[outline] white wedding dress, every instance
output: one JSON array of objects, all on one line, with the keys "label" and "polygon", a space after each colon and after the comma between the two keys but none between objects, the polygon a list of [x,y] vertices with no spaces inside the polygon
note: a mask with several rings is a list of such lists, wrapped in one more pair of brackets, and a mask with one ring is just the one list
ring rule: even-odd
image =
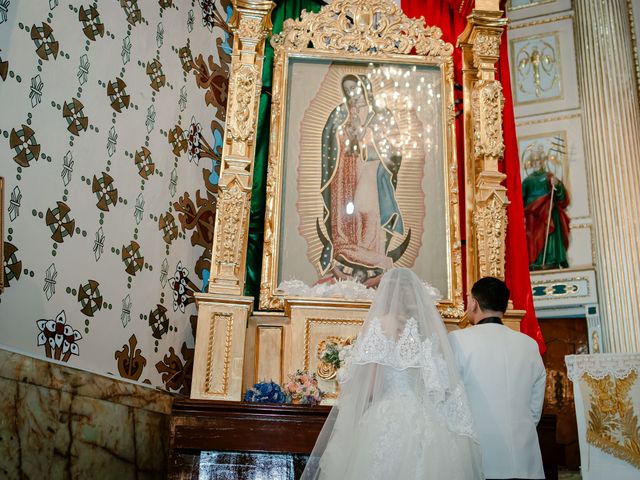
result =
[{"label": "white wedding dress", "polygon": [[418,480],[469,480],[482,479],[481,457],[464,388],[460,380],[442,320],[435,308],[433,298],[414,273],[405,269],[395,269],[385,274],[362,331],[340,371],[341,394],[337,405],[332,409],[302,476],[302,480],[318,479],[327,480]]}]

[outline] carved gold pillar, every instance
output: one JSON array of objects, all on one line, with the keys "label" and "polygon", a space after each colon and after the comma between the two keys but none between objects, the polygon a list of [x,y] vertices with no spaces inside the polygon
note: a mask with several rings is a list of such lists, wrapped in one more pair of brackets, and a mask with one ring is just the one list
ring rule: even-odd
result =
[{"label": "carved gold pillar", "polygon": [[209,292],[242,295],[244,287],[246,255],[255,145],[263,56],[266,37],[272,27],[270,13],[274,3],[270,1],[248,0],[236,0],[230,25],[234,35],[232,60],[230,72],[225,130],[214,237]]},{"label": "carved gold pillar", "polygon": [[258,0],[234,0],[234,13],[229,23],[234,34],[232,59],[230,71],[227,108],[211,266],[208,293],[197,294],[198,314],[191,399],[240,400],[242,395],[242,381],[246,327],[253,305],[253,297],[243,297],[253,169],[259,100],[265,39],[272,28],[270,14],[274,4],[270,1]]},{"label": "carved gold pillar", "polygon": [[640,204],[640,112],[634,65],[632,34],[627,0],[574,0],[578,74],[583,115],[583,123],[587,166],[589,175],[590,204],[593,208],[599,304],[603,328],[605,350],[619,352],[640,351],[640,225],[638,208]]},{"label": "carved gold pillar", "polygon": [[458,40],[463,53],[464,119],[465,137],[466,230],[467,254],[467,284],[469,288],[480,277],[489,275],[504,279],[505,253],[505,242],[507,219],[506,208],[509,202],[506,195],[506,188],[500,184],[506,176],[498,170],[498,163],[504,156],[504,147],[502,131],[502,113],[504,102],[501,83],[496,78],[495,64],[498,60],[501,36],[507,22],[500,10],[475,10],[468,18],[467,27]]}]

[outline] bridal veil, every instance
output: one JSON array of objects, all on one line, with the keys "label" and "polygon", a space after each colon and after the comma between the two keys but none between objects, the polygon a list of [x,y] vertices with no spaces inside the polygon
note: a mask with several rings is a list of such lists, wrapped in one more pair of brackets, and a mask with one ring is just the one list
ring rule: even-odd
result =
[{"label": "bridal veil", "polygon": [[322,430],[302,476],[302,480],[328,479],[335,480],[357,479],[368,480],[377,479],[393,480],[428,479],[469,480],[482,478],[481,458],[468,402],[452,350],[448,342],[446,329],[435,305],[435,296],[411,270],[398,268],[388,271],[383,277],[360,334],[340,369],[340,395]]}]

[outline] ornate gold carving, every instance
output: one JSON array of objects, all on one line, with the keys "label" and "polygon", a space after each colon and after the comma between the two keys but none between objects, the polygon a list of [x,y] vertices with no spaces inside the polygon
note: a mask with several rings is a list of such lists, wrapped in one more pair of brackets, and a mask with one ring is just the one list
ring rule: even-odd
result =
[{"label": "ornate gold carving", "polygon": [[489,33],[485,32],[477,36],[473,45],[474,59],[474,64],[479,65],[482,57],[495,57],[496,61],[499,56],[500,36],[498,33],[493,32]]},{"label": "ornate gold carving", "polygon": [[479,250],[479,261],[480,277],[487,276],[492,276],[500,278],[504,278],[505,245],[504,240],[506,235],[507,219],[504,200],[495,192],[488,200],[478,205],[473,217],[478,239],[478,243],[484,247]]},{"label": "ornate gold carving", "polygon": [[246,193],[235,181],[229,189],[225,189],[219,197],[219,207],[222,241],[222,251],[219,257],[219,261],[228,264],[238,265],[240,253],[239,236],[243,226]]},{"label": "ornate gold carving", "polygon": [[[229,313],[214,313],[210,319],[207,354],[205,385],[205,394],[210,395],[219,395],[226,396],[229,384],[229,375],[231,346],[232,342],[233,315]],[[216,323],[219,321],[226,321],[226,328],[224,334],[224,347],[223,366],[221,386],[217,389],[212,389],[213,373],[213,362],[214,344],[216,337]]]},{"label": "ornate gold carving", "polygon": [[246,251],[248,233],[253,164],[255,153],[255,139],[265,37],[271,29],[270,13],[274,3],[267,0],[233,0],[234,12],[229,24],[234,33],[232,58],[229,82],[229,91],[219,186],[219,197],[216,213],[209,292],[223,294],[241,295],[244,291]]},{"label": "ornate gold carving", "polygon": [[473,96],[474,130],[474,152],[476,157],[487,156],[491,157],[496,160],[501,159],[504,154],[504,149],[502,123],[502,113],[504,105],[504,99],[501,82],[495,81],[483,81],[474,89]]},{"label": "ornate gold carving", "polygon": [[268,31],[264,24],[264,20],[257,18],[252,18],[242,17],[239,22],[239,25],[235,32],[236,35],[241,38],[253,38],[258,40],[264,38],[268,33]]},{"label": "ornate gold carving", "polygon": [[594,378],[587,373],[582,374],[582,381],[589,385],[590,389],[587,432],[587,441],[593,445],[612,455],[629,463],[640,469],[640,427],[637,413],[634,409],[633,401],[630,397],[630,392],[635,385],[639,373],[632,369],[625,378],[617,378],[610,374],[601,379]]},{"label": "ornate gold carving", "polygon": [[375,55],[390,54],[409,54],[415,49],[416,53],[452,64],[453,46],[441,40],[442,32],[438,27],[425,27],[423,19],[409,19],[395,3],[388,0],[337,0],[324,7],[319,13],[303,12],[299,20],[292,19],[285,21],[282,33],[273,37],[271,43],[276,50],[303,51],[310,44],[317,50],[343,51],[355,54]]},{"label": "ornate gold carving", "polygon": [[227,141],[233,140],[239,142],[244,142],[251,141],[255,132],[255,121],[253,113],[253,106],[258,97],[257,92],[258,84],[255,69],[251,68],[242,68],[243,71],[235,77],[233,85],[233,93],[232,97],[235,101],[232,105],[232,109],[233,115],[228,116],[229,127],[228,129],[229,137]]},{"label": "ornate gold carving", "polygon": [[498,165],[504,154],[502,119],[504,100],[501,83],[496,80],[495,63],[499,58],[501,37],[507,21],[502,16],[502,12],[489,12],[474,10],[466,29],[458,40],[463,50],[463,78],[465,114],[465,150],[466,162],[465,179],[467,191],[471,192],[467,205],[467,284],[471,285],[480,277],[488,275],[504,278],[505,244],[507,221],[506,208],[508,201],[505,187],[500,184],[506,176],[498,171]]}]

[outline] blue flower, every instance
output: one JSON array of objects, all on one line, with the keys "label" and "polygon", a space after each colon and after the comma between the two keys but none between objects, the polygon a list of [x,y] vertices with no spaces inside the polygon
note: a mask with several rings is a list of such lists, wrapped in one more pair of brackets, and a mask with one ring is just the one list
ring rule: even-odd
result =
[{"label": "blue flower", "polygon": [[244,397],[244,402],[263,403],[285,403],[286,397],[280,386],[272,381],[269,382],[263,382],[255,384],[252,388],[248,389]]}]

